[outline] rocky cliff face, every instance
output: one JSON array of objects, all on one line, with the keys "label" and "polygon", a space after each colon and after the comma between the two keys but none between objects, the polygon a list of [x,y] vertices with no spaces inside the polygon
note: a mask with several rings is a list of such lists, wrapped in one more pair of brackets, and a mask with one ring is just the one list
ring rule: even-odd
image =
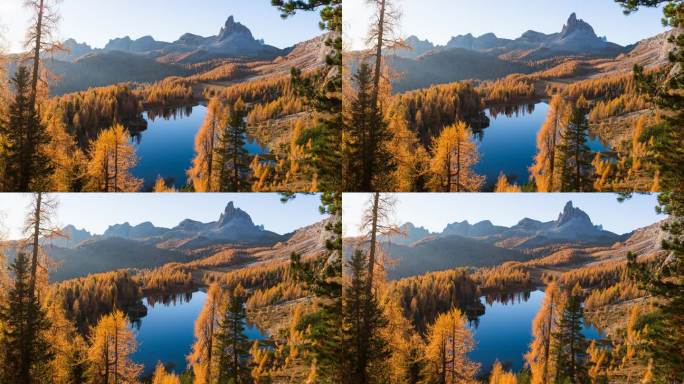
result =
[{"label": "rocky cliff face", "polygon": [[224,211],[221,215],[217,224],[219,228],[242,227],[254,227],[251,217],[244,211],[240,209],[235,207],[232,201],[227,204],[227,205]]},{"label": "rocky cliff face", "polygon": [[588,227],[593,228],[593,225],[589,216],[583,211],[579,208],[574,207],[572,201],[568,201],[565,206],[563,210],[559,215],[555,223],[555,227],[558,228],[568,225],[575,226]]},{"label": "rocky cliff face", "polygon": [[254,41],[254,38],[251,32],[247,27],[240,23],[235,21],[234,16],[230,15],[225,24],[221,29],[219,34],[217,37],[217,42],[222,42],[231,40],[242,39]]}]

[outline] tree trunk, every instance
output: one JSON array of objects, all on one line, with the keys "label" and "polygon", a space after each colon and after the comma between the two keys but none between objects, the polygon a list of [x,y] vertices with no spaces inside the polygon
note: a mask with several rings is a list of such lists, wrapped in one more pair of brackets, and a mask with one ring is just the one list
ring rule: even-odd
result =
[{"label": "tree trunk", "polygon": [[371,297],[372,293],[373,281],[374,274],[375,260],[377,237],[377,225],[378,217],[379,199],[380,193],[376,192],[373,197],[372,216],[371,235],[369,253],[368,278],[367,288],[366,292],[367,296],[367,299]]},{"label": "tree trunk", "polygon": [[374,85],[372,96],[372,106],[378,106],[379,89],[381,74],[382,54],[382,50],[384,42],[384,32],[385,14],[386,0],[380,0],[380,5],[379,16],[377,28],[378,28],[378,33],[376,45],[375,62]]},{"label": "tree trunk", "polygon": [[40,52],[42,32],[43,22],[44,8],[44,0],[40,0],[37,18],[36,31],[36,40],[35,45],[33,51],[33,62],[31,86],[30,104],[34,111],[36,106],[37,92],[37,88],[39,72],[40,56]]},{"label": "tree trunk", "polygon": [[580,147],[581,125],[578,124],[576,132],[575,143],[575,166],[576,170],[575,175],[575,179],[576,187],[579,192],[582,192],[581,181],[581,176],[580,157],[581,153],[580,152]]},{"label": "tree trunk", "polygon": [[118,384],[119,382],[119,356],[118,333],[118,324],[115,323],[114,326],[115,326],[114,331],[114,384]]},{"label": "tree trunk", "polygon": [[103,378],[104,383],[109,383],[109,373],[110,369],[109,356],[109,338],[107,334],[105,332],[105,341],[103,353],[104,367]]},{"label": "tree trunk", "polygon": [[456,178],[456,192],[461,192],[461,139],[460,134],[457,139],[457,156],[456,163],[457,161]]},{"label": "tree trunk", "polygon": [[113,189],[114,187],[114,192],[118,192],[118,164],[119,166],[118,160],[119,148],[118,139],[119,141],[118,135],[115,135],[114,150],[114,182]]},{"label": "tree trunk", "polygon": [[209,142],[209,149],[207,155],[207,161],[208,165],[207,174],[207,188],[206,192],[212,192],[212,174],[213,162],[214,140],[216,120],[215,116],[212,116],[210,135]]},{"label": "tree trunk", "polygon": [[31,272],[29,288],[29,297],[34,299],[35,295],[37,276],[39,246],[40,224],[41,219],[42,197],[42,193],[38,192],[36,195],[36,207],[34,213],[34,227],[32,236],[33,240],[32,248]]},{"label": "tree trunk", "polygon": [[239,330],[238,331],[239,323],[236,319],[233,322],[233,377],[236,384],[238,383],[239,371],[238,373],[239,367],[238,344]]},{"label": "tree trunk", "polygon": [[209,334],[207,342],[207,374],[205,380],[205,384],[211,384],[211,370],[212,358],[213,344],[214,324],[215,320],[216,298],[215,296],[212,300],[211,314],[210,319],[209,330]]},{"label": "tree trunk", "polygon": [[233,142],[233,190],[238,193],[239,186],[239,182],[238,161],[237,156],[238,158],[238,135],[239,133],[237,129],[234,131]]},{"label": "tree trunk", "polygon": [[547,384],[548,370],[551,339],[553,316],[553,302],[554,298],[552,296],[550,299],[549,311],[547,325],[547,332],[546,339],[544,343],[544,364],[543,369],[542,384]]},{"label": "tree trunk", "polygon": [[549,188],[548,192],[553,192],[554,180],[555,159],[556,143],[556,138],[558,127],[558,116],[554,117],[554,122],[552,134],[552,140],[550,152],[550,156],[549,184]]}]

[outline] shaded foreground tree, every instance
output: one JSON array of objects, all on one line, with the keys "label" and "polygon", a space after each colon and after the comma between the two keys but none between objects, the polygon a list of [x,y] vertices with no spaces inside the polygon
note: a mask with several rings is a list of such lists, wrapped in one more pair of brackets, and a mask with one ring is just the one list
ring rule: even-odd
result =
[{"label": "shaded foreground tree", "polygon": [[587,112],[587,101],[581,96],[572,111],[568,125],[566,130],[561,133],[560,153],[561,181],[561,191],[568,191],[585,192],[591,190],[593,183],[591,179],[593,172],[591,163],[592,159],[591,152],[587,144],[589,129],[589,124],[586,116]]},{"label": "shaded foreground tree", "polygon": [[387,343],[381,335],[381,329],[387,325],[387,321],[384,317],[383,312],[374,293],[366,290],[370,281],[368,273],[368,262],[366,254],[360,250],[356,250],[347,266],[350,277],[343,294],[343,342],[344,354],[342,358],[350,374],[345,377],[345,383],[377,383],[378,371],[390,354]]},{"label": "shaded foreground tree", "polygon": [[249,171],[251,159],[247,151],[244,147],[245,143],[244,139],[246,134],[245,124],[244,119],[246,115],[246,108],[244,103],[240,97],[228,110],[228,119],[221,131],[218,138],[218,147],[214,155],[216,171],[219,183],[219,191],[249,191]]},{"label": "shaded foreground tree", "polygon": [[45,146],[49,140],[36,111],[31,105],[31,92],[29,88],[29,74],[26,67],[20,66],[11,82],[15,89],[15,97],[9,108],[9,117],[7,125],[0,125],[0,132],[2,147],[2,162],[5,168],[2,172],[4,176],[2,182],[4,191],[13,191],[46,190],[49,175],[52,171],[50,161],[45,152]]},{"label": "shaded foreground tree", "polygon": [[7,295],[7,303],[0,307],[0,323],[2,327],[0,337],[0,359],[3,363],[0,369],[1,382],[23,384],[36,384],[45,382],[50,379],[49,362],[55,355],[46,337],[50,327],[50,323],[36,295],[31,293],[30,286],[31,279],[29,261],[25,253],[20,252],[10,268],[14,275],[14,283]]},{"label": "shaded foreground tree", "polygon": [[247,365],[247,358],[249,354],[249,341],[244,333],[246,317],[243,298],[244,290],[239,286],[227,296],[226,301],[221,318],[218,322],[215,336],[216,340],[215,345],[218,370],[217,375],[217,379],[219,383],[244,383],[249,381],[250,374]]},{"label": "shaded foreground tree", "polygon": [[351,105],[351,116],[345,137],[346,156],[347,160],[344,171],[345,191],[374,191],[383,189],[388,187],[389,179],[395,168],[393,157],[389,152],[388,144],[392,138],[377,102],[373,99],[374,91],[372,87],[370,68],[367,63],[362,63],[354,77],[357,89],[357,94]]},{"label": "shaded foreground tree", "polygon": [[[326,224],[327,237],[326,242],[326,252],[310,262],[304,263],[299,254],[293,253],[291,257],[291,268],[293,279],[304,285],[307,291],[313,295],[315,299],[316,310],[312,313],[302,316],[297,329],[307,329],[304,347],[312,356],[314,360],[310,362],[311,372],[310,376],[321,383],[328,384],[343,382],[349,372],[345,371],[346,364],[339,360],[343,356],[342,311],[342,224],[341,220],[342,198],[341,193],[328,193],[321,193],[321,212],[330,215],[330,219]],[[286,195],[285,199],[292,196]]]},{"label": "shaded foreground tree", "polygon": [[680,350],[684,342],[684,249],[684,171],[684,92],[684,3],[680,0],[616,0],[629,13],[637,11],[641,7],[654,7],[663,5],[664,24],[673,28],[669,40],[673,47],[668,56],[672,66],[670,72],[663,75],[646,73],[642,67],[635,66],[635,78],[640,92],[648,96],[663,113],[663,122],[647,130],[645,137],[654,141],[654,147],[650,156],[659,174],[660,180],[659,211],[670,215],[670,220],[663,227],[668,234],[662,245],[666,253],[651,264],[638,262],[633,255],[630,259],[630,270],[635,280],[655,298],[658,306],[655,311],[643,316],[643,324],[648,324],[645,351],[651,360],[653,380],[664,382],[680,382],[684,380],[684,357]]},{"label": "shaded foreground tree", "polygon": [[342,129],[343,131],[342,110],[342,0],[272,0],[272,4],[281,11],[284,18],[294,15],[298,11],[320,11],[321,20],[320,25],[321,29],[331,32],[325,43],[330,50],[326,57],[326,68],[311,77],[303,77],[300,69],[292,68],[292,83],[297,94],[306,98],[313,109],[318,115],[318,124],[302,139],[306,141],[311,140],[311,165],[316,171],[319,189],[323,191],[340,191],[342,187],[342,179],[340,169],[342,162],[341,155]]},{"label": "shaded foreground tree", "polygon": [[552,347],[552,354],[555,359],[555,383],[561,383],[568,381],[575,383],[579,383],[586,382],[587,378],[585,355],[586,354],[587,344],[582,331],[583,324],[582,289],[578,283],[572,290],[566,293],[566,297],[564,301],[562,311],[558,319]]}]

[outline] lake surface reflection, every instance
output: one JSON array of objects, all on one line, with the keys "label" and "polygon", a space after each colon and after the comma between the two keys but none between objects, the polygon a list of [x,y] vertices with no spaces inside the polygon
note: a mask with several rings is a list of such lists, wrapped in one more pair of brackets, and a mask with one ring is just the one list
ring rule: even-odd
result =
[{"label": "lake surface reflection", "polygon": [[[480,300],[485,306],[485,313],[476,320],[470,323],[476,345],[474,349],[469,355],[471,359],[480,363],[482,372],[488,372],[497,359],[510,370],[519,371],[524,365],[524,354],[528,351],[532,338],[531,328],[532,322],[543,302],[545,293],[541,290],[535,290],[496,296],[483,296]],[[592,339],[600,337],[598,330],[590,326],[585,326],[582,332],[587,338]]]},{"label": "lake surface reflection", "polygon": [[[139,160],[138,164],[132,171],[133,175],[144,180],[144,189],[150,189],[154,184],[158,176],[160,176],[178,189],[187,184],[187,172],[195,155],[194,147],[195,137],[203,123],[207,112],[207,107],[202,105],[187,107],[149,110],[142,115],[147,122],[147,129],[132,136],[131,141],[134,143]],[[244,148],[251,154],[261,154],[268,153],[268,148],[257,143],[255,139],[247,137]]]},{"label": "lake surface reflection", "polygon": [[[479,174],[486,176],[485,185],[491,190],[501,172],[507,175],[510,181],[519,184],[526,184],[529,180],[529,167],[533,164],[533,160],[537,150],[536,143],[537,134],[546,118],[549,107],[546,102],[539,102],[534,104],[496,106],[486,109],[485,113],[490,122],[488,127],[474,130],[474,136],[477,142],[480,155],[480,160],[474,169]],[[598,140],[590,138],[588,145],[594,151],[604,151],[608,149]]]},{"label": "lake surface reflection", "polygon": [[[194,324],[203,306],[207,296],[206,292],[198,291],[197,292],[163,296],[151,296],[144,299],[144,304],[147,308],[147,315],[131,324],[138,343],[138,349],[131,357],[136,362],[144,365],[144,374],[148,375],[153,372],[156,365],[159,360],[177,373],[181,373],[187,367],[186,357],[190,352],[194,337]],[[268,337],[254,325],[247,324],[245,334],[252,340],[264,340]]]}]

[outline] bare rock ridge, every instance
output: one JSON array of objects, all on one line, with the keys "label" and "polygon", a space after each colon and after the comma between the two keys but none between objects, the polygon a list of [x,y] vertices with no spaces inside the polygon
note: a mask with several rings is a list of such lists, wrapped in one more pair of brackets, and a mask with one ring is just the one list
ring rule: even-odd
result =
[{"label": "bare rock ridge", "polygon": [[431,233],[423,228],[417,228],[411,223],[406,223],[401,227],[409,235],[404,239],[391,239],[394,244],[409,245],[421,241],[428,241],[440,237],[457,236],[482,240],[493,243],[509,239],[523,239],[518,243],[520,248],[529,248],[554,243],[571,242],[584,244],[609,245],[625,239],[625,235],[620,235],[604,230],[602,226],[593,224],[588,214],[568,201],[556,220],[547,222],[526,218],[521,219],[516,225],[509,227],[495,225],[487,219],[471,225],[467,220],[448,224],[440,233]]},{"label": "bare rock ridge", "polygon": [[149,35],[136,39],[132,39],[128,36],[112,39],[101,49],[93,49],[85,44],[80,44],[72,39],[67,40],[64,44],[71,52],[54,57],[60,60],[75,61],[87,54],[96,54],[102,52],[110,52],[114,51],[138,54],[153,58],[160,57],[171,54],[187,53],[198,61],[208,56],[218,57],[222,55],[247,57],[270,58],[287,53],[288,49],[283,50],[266,44],[262,41],[255,39],[252,33],[248,27],[240,23],[231,14],[217,35],[205,37],[186,32],[177,40],[173,42],[158,41]]},{"label": "bare rock ridge", "polygon": [[498,38],[494,33],[487,33],[477,37],[469,33],[452,37],[445,46],[436,46],[426,40],[421,40],[415,36],[411,36],[404,42],[413,49],[409,50],[400,50],[395,53],[396,56],[406,58],[417,58],[425,54],[459,48],[473,51],[488,52],[493,54],[512,53],[519,51],[526,51],[527,58],[534,59],[549,57],[563,53],[578,53],[586,55],[612,56],[629,51],[628,49],[617,44],[608,42],[606,38],[597,36],[593,27],[588,23],[578,18],[574,12],[569,17],[559,33],[547,34],[530,30],[515,39]]},{"label": "bare rock ridge", "polygon": [[227,20],[224,27],[222,27],[217,39],[219,41],[223,41],[227,40],[232,39],[239,36],[244,38],[254,40],[253,36],[250,30],[245,26],[239,22],[235,22],[234,18],[231,14]]},{"label": "bare rock ridge", "polygon": [[239,226],[254,227],[251,217],[244,211],[239,208],[235,207],[232,201],[227,204],[227,205],[224,211],[221,215],[218,222],[218,227],[237,227]]}]

